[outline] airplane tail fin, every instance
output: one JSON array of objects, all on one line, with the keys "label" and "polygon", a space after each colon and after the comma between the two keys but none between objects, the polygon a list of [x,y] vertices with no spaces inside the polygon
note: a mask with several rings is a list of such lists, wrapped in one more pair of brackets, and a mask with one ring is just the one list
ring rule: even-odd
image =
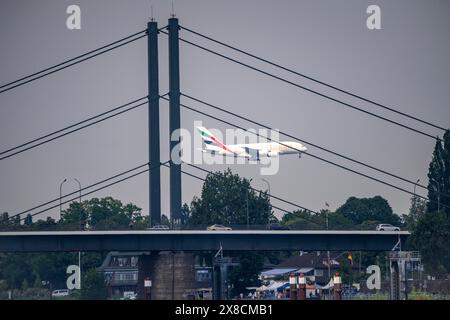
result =
[{"label": "airplane tail fin", "polygon": [[203,140],[206,144],[214,144],[219,147],[226,152],[228,152],[234,154],[236,153],[233,151],[224,144],[219,140],[209,131],[204,127],[196,127],[196,128],[198,132],[201,136]]},{"label": "airplane tail fin", "polygon": [[205,143],[207,144],[211,144],[215,142],[217,140],[213,134],[204,127],[196,127],[197,130],[200,135]]}]

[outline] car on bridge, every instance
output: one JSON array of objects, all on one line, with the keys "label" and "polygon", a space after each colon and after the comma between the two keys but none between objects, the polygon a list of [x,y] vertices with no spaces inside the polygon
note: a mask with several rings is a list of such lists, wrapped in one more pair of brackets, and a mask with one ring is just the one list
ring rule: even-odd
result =
[{"label": "car on bridge", "polygon": [[400,231],[400,228],[392,225],[390,224],[378,224],[376,228],[377,231]]},{"label": "car on bridge", "polygon": [[233,229],[229,227],[228,227],[218,224],[213,224],[215,225],[208,226],[207,229],[209,231],[229,231]]},{"label": "car on bridge", "polygon": [[146,229],[148,230],[168,230],[170,229],[169,226],[165,225],[156,225],[154,226],[153,226],[149,228]]}]

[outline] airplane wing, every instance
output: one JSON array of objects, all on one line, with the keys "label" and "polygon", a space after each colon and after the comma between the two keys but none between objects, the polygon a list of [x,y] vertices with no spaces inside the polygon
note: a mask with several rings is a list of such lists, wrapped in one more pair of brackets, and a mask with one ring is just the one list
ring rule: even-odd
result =
[{"label": "airplane wing", "polygon": [[257,160],[261,159],[260,158],[260,151],[258,149],[247,147],[249,146],[244,146],[245,153],[247,154],[249,158]]}]

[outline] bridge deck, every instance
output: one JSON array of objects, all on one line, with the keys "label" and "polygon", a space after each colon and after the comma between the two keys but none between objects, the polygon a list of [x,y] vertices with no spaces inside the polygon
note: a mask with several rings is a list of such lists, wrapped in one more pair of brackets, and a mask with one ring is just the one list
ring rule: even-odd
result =
[{"label": "bridge deck", "polygon": [[221,244],[224,250],[349,250],[388,251],[395,246],[399,239],[404,242],[409,235],[408,231],[332,231],[310,230],[304,231],[286,230],[243,230],[221,231],[189,230],[142,230],[140,231],[47,231],[25,232],[0,232],[0,252],[34,252],[57,251],[156,251],[160,250],[183,251],[218,250]]}]

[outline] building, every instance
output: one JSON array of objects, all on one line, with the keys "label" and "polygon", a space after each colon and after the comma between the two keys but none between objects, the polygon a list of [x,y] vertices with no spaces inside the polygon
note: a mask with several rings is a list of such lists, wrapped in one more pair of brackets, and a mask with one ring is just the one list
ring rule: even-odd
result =
[{"label": "building", "polygon": [[[138,292],[139,266],[139,260],[141,256],[145,254],[147,255],[151,252],[119,252],[115,251],[108,253],[102,264],[102,265],[96,270],[104,275],[110,297],[124,297],[124,292]],[[211,299],[212,291],[212,268],[204,265],[199,265],[197,258],[197,263],[195,263],[195,281],[193,290],[195,291],[195,299]],[[164,276],[162,273],[160,276]]]},{"label": "building", "polygon": [[[328,272],[332,276],[335,272],[339,270],[341,264],[344,259],[346,260],[348,256],[348,252],[330,252],[329,257],[327,251],[316,251],[312,252],[302,252],[298,255],[292,256],[284,260],[280,263],[276,265],[268,264],[265,267],[266,271],[261,273],[261,279],[287,279],[292,272],[298,274],[303,273],[308,281],[316,283],[320,285],[326,285],[330,279]],[[358,267],[353,264],[352,269],[358,269]]]},{"label": "building", "polygon": [[123,296],[124,292],[137,292],[138,276],[138,263],[140,255],[144,252],[109,252],[102,264],[97,270],[103,274],[108,287],[109,296]]}]

